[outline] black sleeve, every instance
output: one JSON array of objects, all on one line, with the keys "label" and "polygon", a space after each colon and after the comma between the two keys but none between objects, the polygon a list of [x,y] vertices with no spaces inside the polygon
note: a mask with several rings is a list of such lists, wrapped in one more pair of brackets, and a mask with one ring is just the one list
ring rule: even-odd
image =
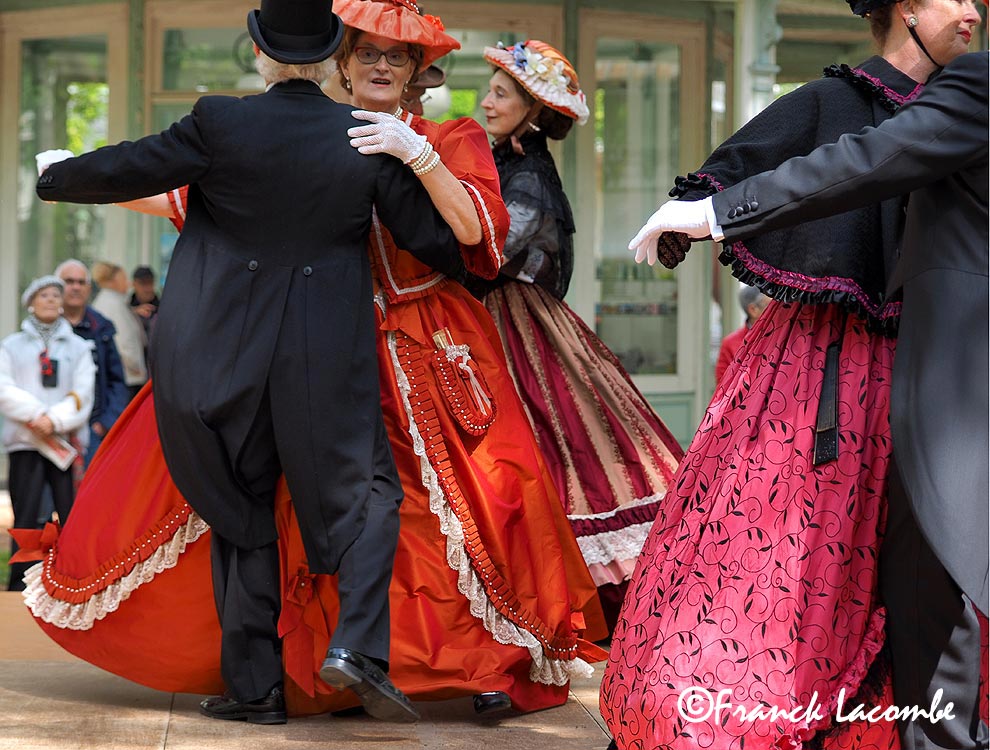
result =
[{"label": "black sleeve", "polygon": [[209,149],[203,133],[204,122],[210,110],[237,99],[229,97],[204,97],[198,101],[191,113],[159,134],[147,136],[136,141],[126,141],[51,165],[37,181],[37,195],[44,200],[91,204],[121,202],[157,194],[196,182],[206,173],[210,165]]},{"label": "black sleeve", "polygon": [[843,136],[836,143],[822,146],[807,156],[789,160],[775,169],[742,182],[714,196],[715,216],[729,242],[875,203],[951,176],[964,167],[988,158],[988,53],[967,53],[950,64],[916,99],[879,126]]},{"label": "black sleeve", "polygon": [[411,253],[414,257],[438,271],[457,279],[464,278],[465,268],[460,252],[460,245],[450,227],[436,209],[428,193],[410,168],[393,157],[389,156],[383,159],[383,164],[378,176],[375,205],[379,217],[392,235],[398,247]]},{"label": "black sleeve", "polygon": [[809,83],[776,100],[745,124],[717,148],[699,169],[683,177],[677,177],[669,196],[686,200],[698,200],[718,192],[747,178],[774,168],[787,159],[806,154],[813,149],[817,139],[818,122],[821,115],[821,96],[827,96],[837,83],[829,78]]}]

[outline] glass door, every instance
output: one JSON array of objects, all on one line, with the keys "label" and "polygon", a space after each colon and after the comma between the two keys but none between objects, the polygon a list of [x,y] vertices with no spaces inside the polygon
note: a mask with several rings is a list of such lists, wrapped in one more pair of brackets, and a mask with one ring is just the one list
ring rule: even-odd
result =
[{"label": "glass door", "polygon": [[709,337],[702,325],[707,319],[706,300],[710,295],[700,282],[708,259],[692,254],[676,271],[635,263],[626,243],[666,197],[675,177],[699,163],[705,145],[708,102],[696,94],[706,89],[704,24],[589,10],[581,14],[581,82],[593,105],[592,120],[578,132],[580,154],[593,154],[593,159],[579,158],[575,284],[569,300],[617,356],[645,393],[697,390],[698,361]]},{"label": "glass door", "polygon": [[35,154],[46,149],[67,148],[78,154],[126,137],[127,48],[127,9],[125,4],[104,5],[5,13],[0,21],[0,130],[16,136],[0,142],[0,263],[5,270],[0,276],[0,330],[10,332],[19,318],[18,295],[30,279],[52,271],[60,261],[73,256],[90,263],[96,260],[124,261],[127,256],[124,218],[103,207],[68,204],[44,204],[35,196],[36,171]]}]

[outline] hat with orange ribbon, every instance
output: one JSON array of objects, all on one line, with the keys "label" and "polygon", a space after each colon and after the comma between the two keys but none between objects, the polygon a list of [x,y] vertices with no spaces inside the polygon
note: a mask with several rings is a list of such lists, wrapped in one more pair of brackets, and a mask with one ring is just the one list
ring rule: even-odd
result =
[{"label": "hat with orange ribbon", "polygon": [[582,126],[587,120],[589,113],[584,94],[580,88],[576,72],[568,59],[550,44],[537,40],[529,40],[507,47],[485,47],[484,58],[516,79],[529,94],[546,106],[575,120]]},{"label": "hat with orange ribbon", "polygon": [[335,0],[334,10],[346,26],[382,36],[403,43],[419,45],[424,51],[424,58],[418,70],[424,70],[432,63],[452,51],[461,48],[460,42],[446,33],[442,22],[438,16],[423,15],[419,5],[411,0]]}]

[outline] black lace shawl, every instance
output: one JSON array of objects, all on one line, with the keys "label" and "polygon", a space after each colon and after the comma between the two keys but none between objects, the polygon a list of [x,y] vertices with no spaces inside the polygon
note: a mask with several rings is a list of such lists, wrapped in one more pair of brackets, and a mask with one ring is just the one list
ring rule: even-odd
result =
[{"label": "black lace shawl", "polygon": [[[525,134],[520,140],[525,152],[523,156],[515,153],[508,142],[497,147],[493,154],[500,181],[502,197],[507,206],[514,202],[537,208],[542,213],[553,218],[557,227],[555,248],[543,248],[553,266],[550,271],[540,274],[535,282],[559,299],[565,297],[573,271],[574,256],[572,236],[575,230],[573,215],[545,136],[539,133]],[[513,249],[518,257],[526,253],[526,248]],[[504,283],[513,279],[501,276],[499,282]],[[506,253],[511,253],[507,246]]]},{"label": "black lace shawl", "polygon": [[[742,281],[778,300],[807,303],[837,303],[864,317],[870,330],[894,335],[901,305],[885,298],[886,282],[894,268],[903,213],[903,198],[896,199],[724,246],[720,259]],[[823,144],[835,142],[841,135],[884,122],[902,104],[919,94],[921,86],[876,55],[855,68],[837,64],[825,69],[823,78],[805,85],[774,102],[720,146],[697,172],[676,179],[670,196],[691,200],[701,199],[747,177],[771,169],[792,157],[806,154]]]}]

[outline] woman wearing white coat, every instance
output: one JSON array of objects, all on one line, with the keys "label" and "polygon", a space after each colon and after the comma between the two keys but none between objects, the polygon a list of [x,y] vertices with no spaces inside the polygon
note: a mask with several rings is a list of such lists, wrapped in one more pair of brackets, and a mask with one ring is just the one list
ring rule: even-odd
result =
[{"label": "woman wearing white coat", "polygon": [[[41,446],[54,435],[72,443],[81,454],[89,440],[88,421],[93,402],[95,367],[89,342],[74,334],[70,325],[62,316],[63,281],[56,276],[45,276],[30,282],[21,299],[28,312],[20,331],[0,340],[0,414],[3,418],[2,441],[9,458],[9,488],[15,528],[37,528],[43,488],[50,487],[60,521],[64,523],[72,506],[74,490],[71,466],[61,469],[40,452]],[[9,590],[22,590],[25,563],[13,563],[10,569]]]}]

